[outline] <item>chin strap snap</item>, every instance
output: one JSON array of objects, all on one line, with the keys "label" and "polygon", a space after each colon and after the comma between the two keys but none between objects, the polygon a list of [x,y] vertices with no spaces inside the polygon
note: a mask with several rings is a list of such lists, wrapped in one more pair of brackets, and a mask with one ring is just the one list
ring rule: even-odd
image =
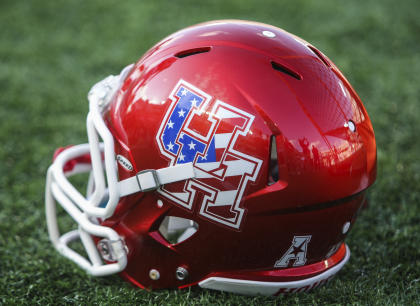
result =
[{"label": "chin strap snap", "polygon": [[143,170],[139,172],[134,176],[121,181],[118,184],[120,196],[126,196],[138,192],[146,192],[150,191],[155,190],[166,184],[189,179],[194,178],[195,176],[194,168],[192,163],[187,163],[183,164],[179,164],[174,166],[163,168],[156,170]]}]

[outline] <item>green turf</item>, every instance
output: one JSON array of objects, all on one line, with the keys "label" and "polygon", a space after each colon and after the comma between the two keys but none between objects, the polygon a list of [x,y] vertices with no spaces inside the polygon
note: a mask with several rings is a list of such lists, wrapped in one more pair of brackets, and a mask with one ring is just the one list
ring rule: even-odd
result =
[{"label": "green turf", "polygon": [[[420,4],[419,0],[297,1],[279,1],[223,0],[204,3],[200,1],[2,1],[0,8],[0,304],[48,304],[65,303],[88,304],[208,304],[385,304],[408,305],[420,303],[420,119]],[[86,94],[92,84],[136,59],[157,41],[176,30],[201,21],[221,18],[235,18],[261,21],[281,27],[304,38],[324,51],[342,70],[359,93],[371,117],[376,134],[378,149],[378,179],[370,193],[370,206],[363,212],[347,240],[353,253],[350,262],[329,285],[307,294],[296,294],[274,298],[241,296],[198,289],[149,292],[133,288],[118,277],[90,278],[54,251],[47,237],[43,193],[46,170],[55,147],[86,141],[85,118],[88,108]]]}]

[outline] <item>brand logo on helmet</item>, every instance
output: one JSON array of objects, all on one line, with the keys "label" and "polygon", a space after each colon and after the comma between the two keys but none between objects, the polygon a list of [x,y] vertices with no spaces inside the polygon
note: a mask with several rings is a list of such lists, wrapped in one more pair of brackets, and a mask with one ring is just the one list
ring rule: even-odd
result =
[{"label": "brand logo on helmet", "polygon": [[128,171],[132,171],[133,169],[133,167],[131,163],[128,159],[123,156],[118,154],[116,157],[117,160],[120,165]]},{"label": "brand logo on helmet", "polygon": [[248,183],[256,180],[263,161],[236,149],[235,145],[239,137],[246,137],[254,120],[253,115],[219,100],[212,101],[212,97],[187,82],[180,80],[170,95],[171,103],[160,126],[156,139],[161,153],[170,161],[170,165],[193,162],[196,178],[162,187],[158,192],[178,205],[191,211],[196,204],[200,215],[209,220],[234,228],[239,229],[244,215],[245,210],[241,205],[241,201]]},{"label": "brand logo on helmet", "polygon": [[294,260],[292,265],[293,267],[305,265],[306,261],[307,247],[309,242],[311,238],[311,234],[307,236],[294,236],[292,243],[290,247],[280,260],[276,261],[274,267],[285,267],[289,266],[290,260]]}]

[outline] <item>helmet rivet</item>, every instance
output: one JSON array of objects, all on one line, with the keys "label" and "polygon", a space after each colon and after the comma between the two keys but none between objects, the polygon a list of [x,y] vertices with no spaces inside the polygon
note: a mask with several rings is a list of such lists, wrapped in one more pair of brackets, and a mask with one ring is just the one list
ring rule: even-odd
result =
[{"label": "helmet rivet", "polygon": [[346,234],[348,231],[350,226],[350,222],[346,222],[343,226],[342,231],[343,234]]},{"label": "helmet rivet", "polygon": [[157,205],[160,209],[163,205],[163,201],[159,199],[158,201],[157,199]]},{"label": "helmet rivet", "polygon": [[266,30],[261,33],[266,37],[271,38],[277,37],[276,36],[276,34],[270,31]]},{"label": "helmet rivet", "polygon": [[187,278],[188,276],[188,271],[183,267],[178,267],[176,271],[176,278],[179,280],[183,280]]},{"label": "helmet rivet", "polygon": [[160,277],[160,275],[159,271],[155,269],[151,269],[149,272],[149,277],[153,280],[158,280]]},{"label": "helmet rivet", "polygon": [[356,127],[355,123],[351,120],[350,120],[344,124],[345,127],[349,127],[348,128],[351,132],[355,132],[356,131]]}]

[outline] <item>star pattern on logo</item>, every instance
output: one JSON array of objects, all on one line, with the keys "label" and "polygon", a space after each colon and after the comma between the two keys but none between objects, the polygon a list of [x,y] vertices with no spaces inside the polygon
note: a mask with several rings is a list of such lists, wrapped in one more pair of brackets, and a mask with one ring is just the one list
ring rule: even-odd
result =
[{"label": "star pattern on logo", "polygon": [[174,123],[170,120],[168,123],[168,128],[173,128]]},{"label": "star pattern on logo", "polygon": [[173,150],[174,144],[171,143],[173,142],[169,142],[168,146],[168,150],[171,150],[169,151]]},{"label": "star pattern on logo", "polygon": [[182,109],[178,112],[179,116],[180,117],[184,117],[185,111]]},{"label": "star pattern on logo", "polygon": [[190,101],[192,105],[192,107],[197,107],[197,105],[198,99],[197,101],[194,97],[193,100]]},{"label": "star pattern on logo", "polygon": [[196,145],[196,144],[191,141],[188,145],[190,150],[194,150]]},{"label": "star pattern on logo", "polygon": [[185,157],[186,156],[182,154],[182,151],[179,156],[179,161],[184,161]]},{"label": "star pattern on logo", "polygon": [[179,139],[182,139],[184,135],[184,133],[181,133],[179,137]]},{"label": "star pattern on logo", "polygon": [[187,95],[187,91],[184,87],[181,92],[182,97],[183,96],[186,96]]}]

